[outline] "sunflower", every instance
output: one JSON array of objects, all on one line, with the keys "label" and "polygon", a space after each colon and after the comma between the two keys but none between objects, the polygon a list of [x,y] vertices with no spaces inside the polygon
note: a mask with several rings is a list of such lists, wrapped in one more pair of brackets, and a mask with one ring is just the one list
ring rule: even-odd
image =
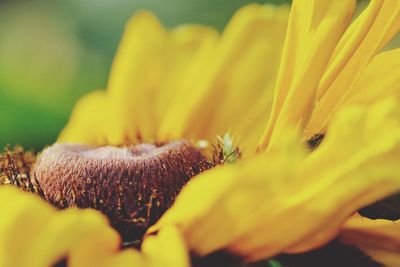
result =
[{"label": "sunflower", "polygon": [[388,266],[400,266],[400,224],[384,218],[368,219],[368,205],[400,191],[400,107],[400,49],[381,52],[400,28],[400,2],[396,0],[371,0],[367,8],[352,21],[357,1],[294,0],[290,9],[268,5],[249,5],[237,12],[221,36],[213,29],[198,25],[182,26],[167,32],[149,12],[140,12],[129,21],[112,69],[107,89],[93,92],[79,101],[57,143],[46,149],[34,161],[31,154],[9,152],[2,156],[2,180],[32,192],[38,197],[6,184],[0,188],[0,202],[6,203],[0,221],[0,266],[183,266],[227,266],[237,261],[254,262],[268,260],[263,266],[289,265],[295,254],[316,256],[307,266],[335,266],[330,262],[316,263],[320,247],[343,248],[345,243],[367,254],[376,262],[357,265],[349,259],[339,266],[365,266],[379,262]]}]

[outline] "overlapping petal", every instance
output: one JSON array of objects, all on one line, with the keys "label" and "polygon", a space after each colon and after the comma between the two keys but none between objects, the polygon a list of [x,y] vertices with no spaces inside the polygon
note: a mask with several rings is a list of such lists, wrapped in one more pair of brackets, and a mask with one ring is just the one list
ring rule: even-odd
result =
[{"label": "overlapping petal", "polygon": [[[116,144],[159,141],[183,138],[211,139],[230,131],[237,137],[241,138],[243,147],[254,149],[264,127],[260,124],[271,105],[272,91],[280,58],[288,15],[288,7],[275,7],[271,5],[250,5],[239,11],[234,17],[220,39],[215,30],[204,26],[193,25],[181,26],[169,32],[165,30],[154,16],[146,12],[141,12],[134,16],[128,24],[111,71],[107,92],[103,92],[104,97],[90,96],[83,99],[74,112],[69,123],[60,138],[60,142],[101,143]],[[101,126],[96,118],[88,124],[87,114],[95,114],[99,106],[104,109],[95,116],[101,118]],[[245,139],[242,135],[245,130],[248,134]]]},{"label": "overlapping petal", "polygon": [[[400,151],[400,111],[397,100],[389,98],[369,106],[351,106],[344,109],[339,113],[320,147],[307,158],[302,166],[304,176],[314,180],[314,187],[326,190],[324,198],[337,198],[335,202],[336,208],[330,206],[329,202],[324,203],[323,199],[314,199],[321,207],[331,213],[329,220],[324,223],[331,226],[343,222],[335,215],[345,212],[349,215],[358,209],[395,192],[398,188],[398,182],[400,175],[398,168],[398,159]],[[322,244],[330,232],[321,231],[312,235],[307,242],[299,243],[292,248],[290,252],[301,252],[311,249],[313,244]],[[342,202],[346,197],[350,198],[349,203]],[[335,183],[343,188],[335,189]],[[307,195],[307,189],[301,193]],[[334,228],[330,234],[335,235]]]},{"label": "overlapping petal", "polygon": [[151,266],[157,267],[160,266],[183,267],[187,267],[191,266],[188,254],[188,250],[184,240],[177,228],[171,225],[164,228],[155,236],[150,236],[145,239],[143,243],[141,248],[144,256],[147,260]]},{"label": "overlapping petal", "polygon": [[366,66],[338,104],[340,106],[356,104],[362,104],[367,105],[384,98],[391,96],[398,98],[400,97],[400,49],[396,49],[382,53],[374,57],[370,63]]},{"label": "overlapping petal", "polygon": [[254,4],[242,8],[234,16],[228,25],[215,48],[212,56],[202,67],[192,81],[177,97],[171,105],[171,109],[165,114],[165,119],[161,127],[161,138],[178,138],[182,137],[202,139],[213,138],[218,134],[223,134],[230,129],[236,137],[241,137],[246,130],[246,138],[241,138],[244,147],[254,147],[262,131],[262,125],[258,122],[263,120],[266,112],[270,109],[272,96],[272,87],[275,82],[287,21],[288,7],[275,7],[271,5],[258,5]]},{"label": "overlapping petal", "polygon": [[395,267],[400,265],[400,221],[392,221],[380,219],[378,220],[373,220],[359,216],[361,215],[355,215],[346,222],[340,235],[340,239],[345,243],[356,246],[377,261],[388,267]]},{"label": "overlapping petal", "polygon": [[396,0],[372,0],[367,8],[364,12],[349,28],[339,43],[330,61],[330,63],[322,79],[318,88],[318,100],[312,116],[305,130],[306,136],[310,137],[314,134],[325,130],[329,121],[337,110],[341,99],[346,93],[350,86],[371,60],[393,37],[400,30],[400,2]]},{"label": "overlapping petal", "polygon": [[[376,105],[371,109],[360,107],[349,108],[341,112],[320,148],[308,156],[296,143],[284,142],[285,138],[281,137],[279,144],[290,144],[251,159],[232,166],[214,169],[195,178],[184,188],[173,206],[150,231],[154,231],[164,225],[173,224],[178,226],[192,250],[202,256],[222,248],[244,256],[250,260],[262,259],[281,252],[298,252],[311,249],[324,244],[336,235],[344,221],[357,209],[391,193],[400,188],[400,172],[396,158],[400,155],[400,112],[395,102],[388,100]],[[352,131],[353,127],[357,127],[358,131]],[[380,141],[371,142],[372,139]]]},{"label": "overlapping petal", "polygon": [[350,21],[355,8],[356,1],[352,0],[345,1],[313,0],[294,0],[292,5],[282,61],[280,67],[275,93],[272,113],[260,145],[261,148],[267,148],[270,143],[274,143],[274,138],[280,135],[283,130],[288,126],[296,126],[305,124],[312,108],[319,81],[323,75],[331,54],[334,50],[336,44],[344,32]]},{"label": "overlapping petal", "polygon": [[2,204],[2,215],[0,219],[0,267],[18,267],[22,266],[37,267],[50,267],[62,261],[69,267],[152,267],[166,266],[175,267],[190,267],[187,251],[182,239],[176,229],[172,227],[165,228],[156,236],[150,237],[143,242],[143,254],[133,249],[127,249],[120,251],[120,238],[116,231],[109,226],[106,217],[95,210],[81,210],[74,208],[70,208],[64,211],[58,211],[37,197],[29,193],[23,192],[12,186],[1,186],[0,191],[0,200]]},{"label": "overlapping petal", "polygon": [[[304,139],[308,140],[314,135],[325,131],[328,124],[341,105],[351,86],[368,65],[373,57],[381,50],[400,29],[400,6],[399,1],[393,0],[386,1],[380,0],[372,0],[366,10],[347,28],[354,9],[355,1],[319,1],[316,5],[315,1],[304,1],[298,0],[293,2],[283,59],[280,70],[275,95],[273,112],[260,144],[261,149],[275,144],[274,136],[279,136],[280,132],[288,125],[298,126],[305,131]],[[310,26],[315,21],[315,30]],[[322,33],[326,32],[328,35],[319,34],[318,28]]]},{"label": "overlapping petal", "polygon": [[151,13],[143,11],[135,15],[128,23],[111,70],[107,91],[95,93],[85,97],[78,103],[68,124],[59,138],[60,142],[94,143],[99,144],[117,144],[134,143],[142,141],[150,142],[155,140],[160,123],[173,98],[187,88],[189,83],[193,83],[194,77],[198,75],[199,69],[209,58],[219,34],[213,29],[205,26],[195,25],[180,26],[168,32]]},{"label": "overlapping petal", "polygon": [[128,24],[112,68],[108,88],[108,93],[112,107],[115,112],[115,126],[124,127],[121,131],[125,133],[131,141],[154,140],[160,123],[171,99],[181,91],[181,86],[187,84],[188,76],[193,76],[199,62],[208,58],[218,35],[214,29],[203,26],[186,26],[177,28],[169,32],[163,28],[157,19],[151,14],[147,12],[141,12],[134,16]]},{"label": "overlapping petal", "polygon": [[0,191],[0,200],[2,204],[2,215],[0,219],[0,258],[1,266],[29,266],[36,267],[50,266],[63,259],[67,259],[69,266],[95,266],[113,253],[118,249],[120,240],[118,234],[108,226],[108,222],[103,215],[95,211],[89,210],[82,211],[75,209],[69,209],[59,213],[42,200],[28,193],[24,193],[10,186],[1,186]]}]

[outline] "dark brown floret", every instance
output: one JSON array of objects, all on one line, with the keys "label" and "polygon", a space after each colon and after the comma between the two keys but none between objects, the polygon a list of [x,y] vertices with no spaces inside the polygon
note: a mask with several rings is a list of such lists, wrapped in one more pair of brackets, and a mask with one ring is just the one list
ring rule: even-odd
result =
[{"label": "dark brown floret", "polygon": [[163,145],[143,144],[127,147],[93,147],[70,144],[56,144],[43,151],[34,167],[33,172],[42,188],[46,199],[58,208],[77,206],[81,208],[94,208],[100,210],[110,218],[112,224],[121,234],[125,241],[130,241],[139,239],[146,229],[158,219],[172,204],[177,194],[190,178],[212,166],[196,148],[186,141],[177,141]]},{"label": "dark brown floret", "polygon": [[34,177],[30,176],[30,171],[32,167],[35,162],[36,158],[35,154],[31,151],[24,151],[22,147],[16,146],[12,150],[8,147],[5,148],[3,153],[0,153],[0,185],[7,184],[14,185],[26,191],[30,192],[35,193],[43,197],[43,193],[41,189],[36,182]]}]

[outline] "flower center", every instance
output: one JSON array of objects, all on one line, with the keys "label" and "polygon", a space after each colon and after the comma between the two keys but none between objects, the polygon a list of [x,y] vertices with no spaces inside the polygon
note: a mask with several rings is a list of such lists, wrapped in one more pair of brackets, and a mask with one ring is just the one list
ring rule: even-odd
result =
[{"label": "flower center", "polygon": [[83,208],[93,208],[99,210],[108,216],[113,226],[118,230],[125,241],[139,240],[147,228],[158,220],[161,215],[171,206],[177,194],[190,178],[213,166],[192,144],[186,141],[176,141],[162,145],[142,144],[126,147],[116,147],[110,146],[94,147],[72,144],[56,144],[43,151],[32,170],[47,200],[58,208],[64,208],[72,206]]}]

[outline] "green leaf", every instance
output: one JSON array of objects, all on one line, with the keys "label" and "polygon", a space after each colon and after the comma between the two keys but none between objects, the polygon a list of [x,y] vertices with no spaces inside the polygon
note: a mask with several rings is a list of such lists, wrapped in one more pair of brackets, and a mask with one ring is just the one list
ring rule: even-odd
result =
[{"label": "green leaf", "polygon": [[269,260],[268,262],[268,266],[271,267],[283,267],[278,261],[274,260]]}]

